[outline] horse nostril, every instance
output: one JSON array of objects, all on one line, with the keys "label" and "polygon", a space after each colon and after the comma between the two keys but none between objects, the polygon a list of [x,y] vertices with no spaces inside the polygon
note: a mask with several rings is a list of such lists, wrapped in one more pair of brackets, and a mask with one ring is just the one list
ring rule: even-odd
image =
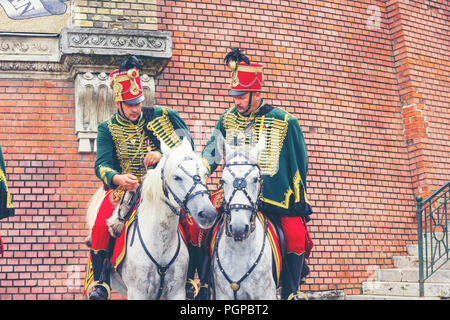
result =
[{"label": "horse nostril", "polygon": [[249,225],[246,225],[245,228],[244,234],[246,234],[249,230]]},{"label": "horse nostril", "polygon": [[200,210],[198,214],[200,218],[204,218],[205,216],[203,209],[201,212]]}]

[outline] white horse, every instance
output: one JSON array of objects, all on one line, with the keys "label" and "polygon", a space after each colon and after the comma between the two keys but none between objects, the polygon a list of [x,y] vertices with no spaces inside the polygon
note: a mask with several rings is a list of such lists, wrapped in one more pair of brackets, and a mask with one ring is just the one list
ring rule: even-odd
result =
[{"label": "white horse", "polygon": [[[187,139],[183,139],[183,143],[171,150],[161,141],[161,148],[163,156],[157,166],[153,169],[149,170],[143,181],[142,186],[141,200],[136,212],[136,218],[129,228],[126,241],[126,256],[116,272],[112,270],[111,275],[111,287],[115,290],[131,299],[145,300],[150,299],[169,299],[184,300],[186,279],[189,260],[188,250],[178,231],[180,209],[190,213],[197,224],[201,228],[210,228],[216,219],[217,213],[211,203],[205,181],[206,169],[199,158],[192,149],[191,145]],[[92,200],[88,210],[88,225],[92,229],[99,206],[105,192],[97,191]],[[119,205],[108,222],[110,232],[114,231],[118,224]]]},{"label": "white horse", "polygon": [[251,149],[244,147],[232,147],[224,142],[225,152],[224,156],[225,162],[221,182],[223,186],[224,196],[224,209],[225,213],[224,220],[217,231],[212,264],[214,295],[214,299],[226,299],[255,300],[259,299],[272,300],[276,299],[276,284],[272,274],[272,255],[271,246],[266,235],[267,227],[267,219],[263,224],[256,218],[259,195],[261,191],[261,179],[259,167],[257,163],[258,156],[264,147],[264,139],[260,139],[259,143]]}]

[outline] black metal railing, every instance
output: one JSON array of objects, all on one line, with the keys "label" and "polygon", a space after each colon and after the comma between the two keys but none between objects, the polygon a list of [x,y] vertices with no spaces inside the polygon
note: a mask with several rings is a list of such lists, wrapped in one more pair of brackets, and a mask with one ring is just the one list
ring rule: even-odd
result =
[{"label": "black metal railing", "polygon": [[424,285],[426,280],[449,260],[449,256],[448,221],[447,209],[450,204],[450,181],[423,201],[421,196],[416,198],[417,204],[418,232],[419,275],[419,296],[424,297]]}]

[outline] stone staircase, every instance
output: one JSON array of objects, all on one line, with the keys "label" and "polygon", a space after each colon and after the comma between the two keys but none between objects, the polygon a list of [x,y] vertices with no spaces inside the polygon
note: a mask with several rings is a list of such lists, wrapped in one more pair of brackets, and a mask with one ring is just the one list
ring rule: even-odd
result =
[{"label": "stone staircase", "polygon": [[413,300],[420,299],[429,300],[450,299],[450,261],[446,263],[428,279],[425,281],[424,290],[424,297],[419,297],[419,269],[418,248],[417,244],[407,245],[407,256],[393,256],[394,269],[377,269],[377,280],[364,282],[361,295],[346,295],[344,300]]}]

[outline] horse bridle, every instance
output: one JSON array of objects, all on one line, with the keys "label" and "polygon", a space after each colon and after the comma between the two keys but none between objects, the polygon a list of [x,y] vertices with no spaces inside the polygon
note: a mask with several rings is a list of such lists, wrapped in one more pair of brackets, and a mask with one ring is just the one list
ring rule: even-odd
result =
[{"label": "horse bridle", "polygon": [[[187,206],[188,201],[199,194],[209,194],[207,187],[201,180],[201,177],[197,174],[192,176],[181,164],[177,167],[181,168],[186,175],[193,179],[194,183],[192,187],[191,187],[183,200],[180,200],[167,184],[164,178],[164,170],[167,159],[161,170],[162,188],[166,199],[163,200],[173,213],[184,218],[188,219],[187,217],[188,213]],[[178,242],[176,251],[170,262],[165,265],[160,265],[151,254],[144,242],[138,224],[138,216],[135,220],[136,223],[131,242],[131,246],[134,241],[134,236],[137,228],[139,238],[144,250],[147,255],[156,266],[158,273],[160,276],[160,282],[156,299],[159,300],[162,295],[166,274],[169,268],[178,256],[180,249],[180,234],[178,231]],[[169,192],[175,200],[182,210],[178,210],[168,201]],[[193,193],[193,191],[200,183],[205,189]],[[186,156],[182,161],[194,160],[192,157]],[[196,170],[199,171],[198,165],[196,163]]]},{"label": "horse bridle", "polygon": [[[231,209],[244,209],[251,211],[250,230],[245,237],[240,237],[234,239],[237,241],[241,241],[245,239],[250,233],[254,231],[255,227],[255,220],[256,216],[260,203],[260,195],[262,191],[262,180],[260,174],[258,179],[259,181],[259,190],[256,202],[253,201],[246,190],[247,183],[246,179],[255,166],[260,172],[259,165],[246,162],[242,162],[234,161],[236,162],[231,162],[224,165],[224,169],[227,168],[234,179],[233,182],[233,190],[231,195],[229,199],[224,199],[224,212],[226,219],[225,221],[226,225],[226,235],[230,237],[232,236],[230,227],[231,215]],[[243,192],[250,204],[238,204],[240,203],[230,204],[235,195],[239,191]],[[250,166],[249,170],[246,172],[242,178],[236,176],[236,175],[231,168],[235,166],[241,166],[243,165]],[[221,178],[220,183],[223,184],[223,180]]]},{"label": "horse bridle", "polygon": [[[182,164],[178,166],[184,173],[194,181],[193,185],[191,187],[186,194],[183,200],[182,200],[177,196],[166,182],[164,175],[165,164],[167,163],[167,159],[161,170],[162,187],[164,195],[166,199],[162,199],[165,203],[171,210],[175,214],[179,216],[187,219],[187,215],[189,212],[187,208],[187,203],[193,198],[198,195],[204,194],[209,196],[209,192],[206,184],[202,182],[199,174],[192,175],[184,168]],[[177,208],[170,203],[169,198],[169,193],[170,193],[180,208],[182,210],[177,210]],[[203,186],[204,190],[193,192],[198,185]],[[187,156],[185,156],[182,162],[190,160],[194,160],[194,158]],[[199,167],[196,162],[196,171],[199,172]]]}]

